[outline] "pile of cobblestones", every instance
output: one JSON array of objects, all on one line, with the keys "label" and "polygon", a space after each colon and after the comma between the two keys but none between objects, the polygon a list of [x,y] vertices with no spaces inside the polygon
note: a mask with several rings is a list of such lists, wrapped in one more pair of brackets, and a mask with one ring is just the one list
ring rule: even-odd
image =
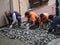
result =
[{"label": "pile of cobblestones", "polygon": [[57,38],[56,37],[56,36],[52,34],[47,34],[48,31],[46,30],[27,30],[15,29],[2,28],[1,30],[0,28],[0,34],[1,36],[5,36],[11,39],[18,39],[24,42],[24,43],[28,43],[32,45],[46,45],[51,41]]}]

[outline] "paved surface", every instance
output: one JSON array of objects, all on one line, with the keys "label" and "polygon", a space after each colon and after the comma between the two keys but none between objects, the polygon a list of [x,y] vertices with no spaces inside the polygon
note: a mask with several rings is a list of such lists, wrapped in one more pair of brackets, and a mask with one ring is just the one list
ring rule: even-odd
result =
[{"label": "paved surface", "polygon": [[44,13],[55,14],[55,4],[51,4],[53,5],[46,5],[42,8],[37,8],[33,10],[35,12],[39,14]]},{"label": "paved surface", "polygon": [[[10,38],[0,36],[0,45],[23,45],[25,44],[21,41],[16,39],[8,39]],[[26,44],[24,45],[28,45],[30,44]]]},{"label": "paved surface", "polygon": [[[59,45],[60,43],[60,38],[58,39],[57,40],[57,35],[51,34],[47,34],[47,30],[27,30],[17,29],[13,29],[4,28],[0,29],[0,45],[47,45],[47,44],[50,45],[55,45],[56,42],[56,45]],[[48,44],[48,43],[49,43],[50,44]]]},{"label": "paved surface", "polygon": [[50,42],[48,45],[60,45],[60,38],[56,39]]},{"label": "paved surface", "polygon": [[34,8],[33,7],[33,11],[39,14],[42,13],[46,13],[55,14],[55,0],[49,0],[49,2],[41,6]]},{"label": "paved surface", "polygon": [[8,38],[0,36],[0,45],[23,45],[23,43],[21,41],[17,40],[8,39]]},{"label": "paved surface", "polygon": [[[24,29],[22,30],[22,29],[9,29],[9,28],[2,28],[2,29],[0,29],[0,35],[4,37],[8,37],[7,39],[4,39],[4,40],[2,39],[2,44],[4,41],[7,41],[5,42],[6,45],[6,42],[10,42],[9,39],[14,39],[13,41],[13,43],[15,43],[15,39],[18,39],[18,40],[16,40],[16,41],[20,40],[19,42],[21,41],[21,42],[23,42],[21,45],[23,44],[27,45],[30,44],[30,45],[47,45],[49,42],[53,40],[56,39],[56,36],[54,34],[47,34],[48,31],[47,30],[38,30],[38,29],[37,30],[35,29],[35,30],[30,30],[30,29],[29,30]],[[8,39],[8,38],[10,38]],[[12,41],[12,40],[11,40]],[[17,42],[16,42],[17,43]],[[9,43],[8,44],[9,44]],[[18,43],[19,44],[19,43]]]}]

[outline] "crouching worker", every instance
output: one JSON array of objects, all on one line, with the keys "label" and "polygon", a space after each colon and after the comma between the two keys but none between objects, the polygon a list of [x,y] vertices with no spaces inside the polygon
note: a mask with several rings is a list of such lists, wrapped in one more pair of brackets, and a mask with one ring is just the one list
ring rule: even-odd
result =
[{"label": "crouching worker", "polygon": [[39,27],[39,15],[31,11],[27,11],[25,14],[25,18],[26,16],[28,20],[27,23],[29,23],[29,27],[30,29],[34,29]]},{"label": "crouching worker", "polygon": [[17,20],[18,22],[18,27],[22,26],[21,25],[21,16],[18,12],[14,11],[6,11],[5,14],[8,20],[10,27],[11,29],[15,23],[16,25]]},{"label": "crouching worker", "polygon": [[51,21],[52,22],[48,30],[48,33],[50,33],[54,32],[60,34],[60,16],[56,16],[50,15],[49,18]]},{"label": "crouching worker", "polygon": [[47,13],[44,13],[40,14],[40,25],[41,29],[46,29],[44,30],[48,29],[50,22],[50,20],[48,18],[49,14]]}]

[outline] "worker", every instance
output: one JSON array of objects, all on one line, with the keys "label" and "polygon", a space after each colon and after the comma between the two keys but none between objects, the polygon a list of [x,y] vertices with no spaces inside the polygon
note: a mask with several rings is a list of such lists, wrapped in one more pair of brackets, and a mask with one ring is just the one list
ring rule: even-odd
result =
[{"label": "worker", "polygon": [[48,33],[53,33],[54,32],[60,34],[60,16],[55,16],[51,15],[48,17],[51,21],[51,24],[48,30]]},{"label": "worker", "polygon": [[27,11],[25,14],[25,17],[29,18],[28,19],[27,23],[29,23],[29,27],[30,29],[34,29],[39,27],[39,15],[31,11]]},{"label": "worker", "polygon": [[47,13],[44,13],[40,14],[40,28],[43,29],[47,29],[48,28],[50,23],[49,24],[50,20],[48,18],[49,14]]},{"label": "worker", "polygon": [[17,20],[18,22],[18,26],[20,29],[21,25],[21,16],[17,11],[13,11],[12,10],[8,11],[5,11],[5,14],[8,20],[9,24],[10,27],[8,28],[12,28],[15,23],[16,25]]}]

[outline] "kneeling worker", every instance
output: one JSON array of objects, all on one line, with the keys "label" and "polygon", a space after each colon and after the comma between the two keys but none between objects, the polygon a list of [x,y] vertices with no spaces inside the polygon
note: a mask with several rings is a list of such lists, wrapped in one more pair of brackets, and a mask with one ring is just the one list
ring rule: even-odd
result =
[{"label": "kneeling worker", "polygon": [[39,27],[39,15],[31,11],[27,11],[25,14],[25,17],[29,18],[28,19],[27,23],[29,23],[29,27],[30,29],[34,29]]},{"label": "kneeling worker", "polygon": [[6,11],[5,14],[8,20],[10,27],[11,29],[12,27],[16,22],[17,20],[18,22],[18,27],[22,26],[21,25],[21,16],[18,12],[14,11]]},{"label": "kneeling worker", "polygon": [[49,26],[50,20],[48,19],[49,15],[48,13],[44,13],[40,14],[40,27],[43,29],[47,29]]},{"label": "kneeling worker", "polygon": [[48,30],[48,33],[50,33],[54,32],[60,34],[60,16],[56,16],[50,15],[49,18],[51,20],[51,24]]}]

